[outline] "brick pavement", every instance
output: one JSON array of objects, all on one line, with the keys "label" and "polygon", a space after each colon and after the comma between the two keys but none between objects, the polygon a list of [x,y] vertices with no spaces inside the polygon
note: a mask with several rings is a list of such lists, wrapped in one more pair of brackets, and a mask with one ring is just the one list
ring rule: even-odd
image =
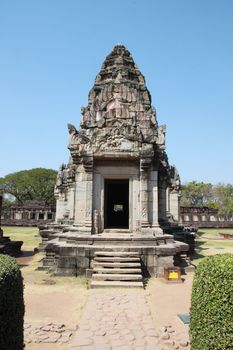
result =
[{"label": "brick pavement", "polygon": [[89,290],[88,300],[83,312],[82,317],[80,321],[79,328],[74,337],[69,350],[163,350],[159,343],[159,335],[155,330],[153,322],[146,299],[146,295],[144,290],[118,290],[108,289],[106,290]]}]

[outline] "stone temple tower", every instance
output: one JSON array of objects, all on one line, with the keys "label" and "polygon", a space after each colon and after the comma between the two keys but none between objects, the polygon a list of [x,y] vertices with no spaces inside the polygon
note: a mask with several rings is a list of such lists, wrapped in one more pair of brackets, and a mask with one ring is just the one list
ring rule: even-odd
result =
[{"label": "stone temple tower", "polygon": [[49,266],[56,274],[81,274],[92,267],[92,261],[96,251],[103,248],[109,251],[116,251],[124,248],[124,251],[137,251],[150,274],[161,275],[165,266],[173,267],[173,256],[189,250],[186,244],[174,241],[173,236],[164,233],[164,227],[179,224],[179,206],[180,178],[175,167],[169,165],[168,158],[165,149],[165,125],[158,126],[155,108],[151,104],[151,96],[146,86],[144,77],[139,70],[130,53],[123,45],[117,45],[106,58],[88,96],[88,105],[81,109],[82,116],[79,129],[68,123],[70,158],[68,164],[60,166],[55,189],[55,194],[57,199],[56,222],[41,231],[46,254],[44,266]]}]

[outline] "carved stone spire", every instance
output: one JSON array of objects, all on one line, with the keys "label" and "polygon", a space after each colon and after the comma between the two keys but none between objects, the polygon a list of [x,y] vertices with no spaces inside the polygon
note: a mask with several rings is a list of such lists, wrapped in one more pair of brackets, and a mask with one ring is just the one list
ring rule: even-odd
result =
[{"label": "carved stone spire", "polygon": [[[120,93],[123,101],[131,103],[136,99],[142,103],[147,111],[150,107],[151,103],[151,96],[145,85],[145,79],[139,70],[130,53],[122,44],[117,44],[106,58],[102,66],[100,71],[95,80],[94,86],[89,95],[89,103],[93,104],[95,100],[98,96],[106,102],[107,100],[112,98],[115,93]],[[137,96],[132,97],[132,95],[136,90]],[[103,96],[101,96],[101,91]]]},{"label": "carved stone spire", "polygon": [[153,136],[154,143],[157,136],[157,128],[156,111],[151,105],[151,96],[145,84],[145,80],[134,61],[129,51],[122,44],[117,44],[106,58],[102,66],[100,71],[95,80],[94,85],[89,94],[88,102],[88,106],[82,109],[82,114],[81,129],[90,129],[89,133],[91,133],[95,127],[96,129],[108,127],[117,127],[121,126],[123,131],[123,125],[127,128],[131,139],[140,140],[144,135],[144,141],[148,143],[148,137]]},{"label": "carved stone spire", "polygon": [[145,81],[144,77],[139,70],[132,57],[129,51],[122,45],[118,43],[113,49],[109,55],[106,58],[103,64],[99,73],[96,78],[95,85],[101,85],[107,83],[111,81],[115,81],[119,75],[121,76],[120,83],[127,83],[136,87],[142,85],[145,89]]},{"label": "carved stone spire", "polygon": [[74,164],[75,163],[83,162],[83,157],[99,157],[108,154],[108,157],[114,157],[114,153],[118,157],[129,155],[133,158],[146,158],[155,156],[155,152],[160,151],[159,159],[163,157],[165,146],[165,126],[158,128],[155,109],[151,104],[151,96],[146,86],[144,77],[135,63],[130,53],[122,44],[117,44],[107,57],[102,65],[101,69],[95,80],[94,85],[89,94],[87,107],[82,107],[82,119],[80,125],[80,129],[76,130],[73,126],[69,126],[69,147]]}]

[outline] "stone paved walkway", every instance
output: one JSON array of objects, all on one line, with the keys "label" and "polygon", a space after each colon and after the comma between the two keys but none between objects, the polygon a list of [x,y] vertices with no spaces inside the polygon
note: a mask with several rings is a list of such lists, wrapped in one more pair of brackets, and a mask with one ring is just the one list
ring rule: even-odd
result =
[{"label": "stone paved walkway", "polygon": [[159,341],[158,335],[155,330],[152,318],[148,307],[144,290],[109,290],[89,290],[88,301],[84,309],[78,330],[75,335],[69,350],[146,350],[162,350]]}]

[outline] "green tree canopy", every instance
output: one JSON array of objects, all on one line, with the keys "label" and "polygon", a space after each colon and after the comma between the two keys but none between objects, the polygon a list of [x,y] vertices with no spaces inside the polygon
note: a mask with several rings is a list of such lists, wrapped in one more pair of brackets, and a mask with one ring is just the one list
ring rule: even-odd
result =
[{"label": "green tree canopy", "polygon": [[182,185],[182,194],[181,205],[186,206],[198,206],[198,207],[207,205],[205,204],[210,201],[212,197],[212,193],[213,185],[209,183],[207,183],[192,181]]},{"label": "green tree canopy", "polygon": [[181,194],[181,206],[192,206],[201,207],[206,206],[218,209],[219,213],[225,215],[233,215],[233,185],[220,183],[216,185],[214,185],[207,183],[192,181],[182,185]]},{"label": "green tree canopy", "polygon": [[2,178],[0,178],[0,193],[7,195],[13,196],[18,203],[22,203],[28,200],[38,200],[43,201],[47,204],[52,204],[55,202],[54,193],[54,189],[57,173],[58,172],[52,169],[39,168],[35,168],[30,170],[25,170],[9,174]]}]

